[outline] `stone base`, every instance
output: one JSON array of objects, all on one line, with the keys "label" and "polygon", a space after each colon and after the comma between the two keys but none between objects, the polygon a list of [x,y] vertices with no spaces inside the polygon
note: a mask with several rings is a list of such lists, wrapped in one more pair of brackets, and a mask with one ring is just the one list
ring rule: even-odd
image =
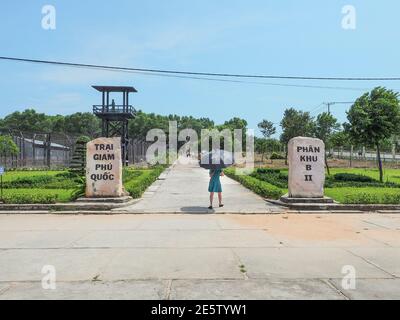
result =
[{"label": "stone base", "polygon": [[288,196],[290,195],[284,195],[286,196],[282,196],[280,199],[281,202],[287,204],[296,204],[300,203],[311,204],[331,204],[335,203],[333,199],[328,197],[318,198],[292,198]]},{"label": "stone base", "polygon": [[81,203],[117,203],[115,204],[121,203],[125,203],[129,202],[133,200],[133,198],[129,196],[122,196],[124,197],[112,198],[113,197],[107,198],[78,198],[76,201],[76,202]]}]

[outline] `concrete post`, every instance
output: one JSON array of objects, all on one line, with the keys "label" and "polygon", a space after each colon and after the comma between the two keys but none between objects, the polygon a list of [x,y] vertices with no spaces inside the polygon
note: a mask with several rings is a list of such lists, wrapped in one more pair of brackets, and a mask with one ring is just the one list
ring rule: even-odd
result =
[{"label": "concrete post", "polygon": [[396,144],[392,144],[392,156],[394,163],[396,160]]}]

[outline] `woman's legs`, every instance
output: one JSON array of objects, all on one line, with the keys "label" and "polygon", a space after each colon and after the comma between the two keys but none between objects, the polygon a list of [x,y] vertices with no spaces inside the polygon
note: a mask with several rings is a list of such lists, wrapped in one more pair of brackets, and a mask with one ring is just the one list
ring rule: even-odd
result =
[{"label": "woman's legs", "polygon": [[213,206],[214,194],[212,191],[210,194],[210,207],[212,207]]},{"label": "woman's legs", "polygon": [[219,202],[220,207],[222,204],[222,192],[219,192],[218,194]]}]

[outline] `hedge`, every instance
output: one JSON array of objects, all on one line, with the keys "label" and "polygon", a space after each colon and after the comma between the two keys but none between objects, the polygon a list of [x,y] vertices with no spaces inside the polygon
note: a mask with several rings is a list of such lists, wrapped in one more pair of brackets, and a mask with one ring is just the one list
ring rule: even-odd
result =
[{"label": "hedge", "polygon": [[78,187],[80,183],[75,175],[73,178],[69,173],[62,173],[55,175],[36,175],[21,177],[17,177],[14,179],[7,181],[3,183],[3,188],[8,189],[26,189],[30,188],[49,189],[73,189]]},{"label": "hedge", "polygon": [[[137,199],[141,197],[148,187],[152,185],[158,178],[165,169],[165,166],[158,166],[153,168],[145,170],[126,170],[129,172],[125,172],[124,177],[125,182],[124,186],[126,191],[135,199]],[[141,173],[139,176],[139,172]]]},{"label": "hedge", "polygon": [[71,200],[74,190],[61,190],[39,189],[5,189],[3,192],[3,199],[4,203],[9,204],[53,204],[59,202],[67,202]]},{"label": "hedge", "polygon": [[251,174],[252,177],[262,181],[266,182],[275,186],[276,187],[283,189],[287,189],[288,187],[288,175],[282,172],[278,169],[274,169],[260,168]]},{"label": "hedge", "polygon": [[400,204],[400,194],[385,194],[381,196],[380,196],[376,194],[367,193],[361,192],[363,193],[345,195],[345,198],[344,203],[349,204]]},{"label": "hedge", "polygon": [[283,190],[267,182],[263,181],[251,176],[245,175],[235,175],[235,169],[230,168],[230,169],[225,170],[225,174],[229,177],[237,181],[247,188],[251,190],[257,194],[265,198],[274,199],[278,199],[286,193]]}]

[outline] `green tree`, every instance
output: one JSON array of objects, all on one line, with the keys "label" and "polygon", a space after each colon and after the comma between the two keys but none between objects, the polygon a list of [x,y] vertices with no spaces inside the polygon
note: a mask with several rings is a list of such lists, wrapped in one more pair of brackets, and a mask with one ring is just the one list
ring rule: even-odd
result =
[{"label": "green tree", "polygon": [[233,130],[241,129],[245,131],[246,131],[247,127],[248,124],[246,120],[236,117],[227,121],[222,125],[217,126],[217,129],[221,130],[228,129],[232,131],[233,133]]},{"label": "green tree", "polygon": [[332,135],[340,129],[340,125],[335,117],[333,117],[329,112],[325,112],[318,115],[313,129],[315,137],[322,140],[325,144],[325,164],[327,169],[328,175],[330,175],[330,169],[328,163],[327,156],[327,152],[331,147],[331,141]]},{"label": "green tree", "polygon": [[255,137],[255,151],[260,154],[262,155],[262,163],[264,163],[264,158],[267,151],[268,143],[267,144],[267,139],[263,138],[262,138]]},{"label": "green tree", "polygon": [[264,119],[261,123],[258,124],[258,127],[263,135],[264,139],[258,139],[255,143],[256,151],[262,154],[262,162],[264,162],[264,156],[266,152],[267,154],[268,148],[271,144],[269,140],[270,137],[276,133],[276,128],[272,122]]},{"label": "green tree", "polygon": [[153,113],[148,114],[141,111],[138,111],[136,118],[130,121],[129,126],[129,134],[132,139],[145,140],[148,132],[153,129],[162,129],[167,135],[169,127],[169,121],[176,121],[177,119],[173,116],[165,116],[157,115]]},{"label": "green tree", "polygon": [[330,145],[333,147],[342,147],[351,145],[350,138],[348,134],[345,130],[340,130],[342,131],[337,131],[333,133],[332,134],[329,140],[330,140]]},{"label": "green tree", "polygon": [[5,162],[4,159],[5,158],[9,156],[14,156],[18,155],[19,151],[19,149],[13,140],[11,136],[6,136],[0,135],[0,156],[3,160],[3,162]]},{"label": "green tree", "polygon": [[313,133],[314,124],[313,119],[308,112],[299,111],[293,108],[290,108],[285,110],[283,118],[281,122],[281,126],[283,131],[280,138],[281,143],[286,146],[286,165],[287,161],[288,152],[287,147],[288,143],[292,138],[300,136],[311,136]]},{"label": "green tree", "polygon": [[[100,119],[91,113],[87,112],[83,113],[75,113],[64,117],[64,120],[59,119],[58,121],[63,122],[63,133],[74,135],[80,135],[87,136],[92,138],[100,134],[101,128]],[[52,129],[57,132],[57,128],[56,126]]]},{"label": "green tree", "polygon": [[33,132],[46,133],[51,131],[52,125],[50,117],[42,113],[38,113],[33,109],[28,109],[22,112],[15,112],[5,117],[2,122],[3,129],[15,131],[29,132]]},{"label": "green tree", "polygon": [[260,138],[256,137],[255,140],[255,151],[260,154],[262,155],[262,162],[264,162],[265,154],[269,151],[272,153],[280,150],[280,149],[282,145],[279,140],[271,138],[268,139],[264,138]]},{"label": "green tree", "polygon": [[350,135],[354,140],[364,145],[375,145],[377,152],[378,165],[380,174],[380,181],[383,182],[383,167],[381,157],[381,146],[386,139],[390,139],[393,135],[399,132],[398,126],[400,122],[400,117],[399,94],[383,87],[377,87],[370,92],[365,94],[358,98],[351,108],[347,113],[349,124],[347,127]]},{"label": "green tree", "polygon": [[96,116],[91,113],[82,113],[80,112],[65,116],[62,115],[50,116],[43,113],[39,113],[32,109],[28,109],[22,112],[15,112],[7,116],[0,121],[0,128],[3,130],[18,131],[36,133],[61,133],[73,135],[85,135],[93,137],[99,134],[101,128],[100,121]]},{"label": "green tree", "polygon": [[272,152],[280,152],[282,148],[282,144],[278,139],[270,138],[268,139],[266,139],[267,145],[267,149],[271,151]]},{"label": "green tree", "polygon": [[276,129],[275,125],[271,121],[265,120],[262,121],[262,122],[258,124],[258,127],[265,138],[269,138],[276,133]]}]

